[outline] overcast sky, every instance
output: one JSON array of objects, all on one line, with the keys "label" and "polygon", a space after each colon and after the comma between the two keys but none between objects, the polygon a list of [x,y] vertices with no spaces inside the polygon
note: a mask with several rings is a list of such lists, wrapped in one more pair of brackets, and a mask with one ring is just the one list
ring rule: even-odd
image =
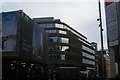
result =
[{"label": "overcast sky", "polygon": [[[62,22],[64,22],[69,25],[73,28],[87,37],[89,42],[91,42],[93,41],[98,43],[98,47],[100,50],[100,31],[98,26],[99,24],[96,19],[99,18],[98,7],[98,2],[93,0],[93,2],[84,2],[76,0],[73,2],[70,1],[72,0],[67,0],[67,2],[57,0],[59,2],[52,0],[54,2],[51,2],[47,0],[40,2],[35,2],[35,0],[31,2],[30,1],[24,2],[23,1],[19,2],[15,2],[14,0],[11,2],[7,2],[8,0],[5,1],[3,0],[5,2],[2,2],[2,11],[10,11],[17,10],[21,9],[22,10],[28,15],[32,18],[43,17],[54,17],[56,19],[61,19]],[[106,35],[105,17],[105,15],[104,14],[103,3],[102,8],[103,25],[104,31],[103,35],[104,37],[104,47],[107,48]],[[15,0],[17,1],[19,0]]]}]

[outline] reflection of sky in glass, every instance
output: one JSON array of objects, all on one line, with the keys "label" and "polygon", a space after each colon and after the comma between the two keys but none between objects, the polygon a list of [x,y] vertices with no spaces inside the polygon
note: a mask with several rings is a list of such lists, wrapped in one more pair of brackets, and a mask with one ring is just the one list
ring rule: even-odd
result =
[{"label": "reflection of sky in glass", "polygon": [[70,46],[66,46],[56,45],[52,45],[48,47],[50,48],[47,50],[52,51],[68,51],[69,47]]},{"label": "reflection of sky in glass", "polygon": [[55,27],[55,24],[51,23],[52,24],[39,24],[40,27]]},{"label": "reflection of sky in glass", "polygon": [[95,54],[95,51],[90,48],[86,47],[87,46],[82,45],[82,49],[87,51],[93,54]]},{"label": "reflection of sky in glass", "polygon": [[36,57],[37,56],[41,57],[43,52],[43,32],[41,28],[36,24],[35,23],[34,31],[33,42],[33,46]]},{"label": "reflection of sky in glass", "polygon": [[62,34],[67,34],[67,32],[62,30],[59,30],[59,33]]},{"label": "reflection of sky in glass", "polygon": [[58,42],[58,37],[49,37],[49,40],[52,42]]},{"label": "reflection of sky in glass", "polygon": [[3,52],[6,51],[15,51],[16,47],[16,41],[15,37],[17,33],[17,26],[18,16],[18,12],[12,12],[10,13],[6,13],[2,14],[2,27],[3,25],[2,30],[2,38],[3,36],[2,40],[3,39],[2,43],[3,47]]},{"label": "reflection of sky in glass", "polygon": [[52,42],[56,42],[65,43],[69,43],[69,39],[68,38],[58,37],[49,37],[49,41]]},{"label": "reflection of sky in glass", "polygon": [[89,58],[94,59],[95,59],[95,56],[88,54],[90,53],[82,52],[82,55]]},{"label": "reflection of sky in glass", "polygon": [[69,43],[69,39],[67,38],[61,38],[61,43]]},{"label": "reflection of sky in glass", "polygon": [[95,62],[90,60],[84,59],[83,58],[83,63],[88,64],[95,65]]},{"label": "reflection of sky in glass", "polygon": [[62,46],[62,47],[61,51],[65,51],[69,49],[69,47],[67,46]]},{"label": "reflection of sky in glass", "polygon": [[67,34],[67,32],[62,30],[46,30],[46,32],[51,33],[56,33],[63,34]]},{"label": "reflection of sky in glass", "polygon": [[57,30],[46,30],[46,32],[51,33],[57,33]]},{"label": "reflection of sky in glass", "polygon": [[16,35],[17,29],[17,22],[18,16],[17,18],[18,13],[17,12],[13,12],[11,13],[4,13],[2,16],[2,26],[5,26],[1,29],[3,30],[2,35],[2,36],[6,36],[5,37],[9,35]]}]

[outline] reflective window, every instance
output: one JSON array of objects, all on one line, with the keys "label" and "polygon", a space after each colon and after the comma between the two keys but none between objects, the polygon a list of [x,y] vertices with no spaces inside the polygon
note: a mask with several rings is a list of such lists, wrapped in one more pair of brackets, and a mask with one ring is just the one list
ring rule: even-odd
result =
[{"label": "reflective window", "polygon": [[83,45],[82,44],[82,49],[94,54],[95,54],[95,51],[90,48]]},{"label": "reflective window", "polygon": [[55,27],[55,24],[46,24],[46,27]]},{"label": "reflective window", "polygon": [[70,31],[74,34],[80,37],[80,38],[84,38],[82,39],[87,40],[85,38],[73,30],[66,26],[64,26],[64,29],[66,29]]},{"label": "reflective window", "polygon": [[67,32],[65,31],[59,30],[59,33],[62,34],[67,34]]},{"label": "reflective window", "polygon": [[43,24],[44,27],[46,27],[46,24]]},{"label": "reflective window", "polygon": [[62,28],[64,28],[63,24],[55,24],[55,27],[60,28],[64,29]]},{"label": "reflective window", "polygon": [[61,46],[56,45],[53,45],[49,46],[48,50],[51,51],[59,51],[61,48]]},{"label": "reflective window", "polygon": [[[70,31],[74,34],[86,40],[85,38],[73,30],[66,26],[62,24],[53,23],[51,24],[39,24],[40,26],[45,27],[55,27],[63,29],[66,29]],[[67,34],[65,32],[61,32],[59,33],[64,33]]]},{"label": "reflective window", "polygon": [[62,46],[61,49],[61,51],[68,51],[69,49],[69,47],[67,46]]},{"label": "reflective window", "polygon": [[58,42],[58,37],[49,37],[49,41],[52,42]]},{"label": "reflective window", "polygon": [[65,54],[49,54],[49,59],[52,60],[65,60]]},{"label": "reflective window", "polygon": [[61,54],[61,60],[65,60],[65,54]]},{"label": "reflective window", "polygon": [[46,32],[51,33],[57,33],[57,31],[55,30],[46,30]]},{"label": "reflective window", "polygon": [[69,46],[64,46],[56,45],[53,45],[49,46],[48,50],[51,51],[69,51]]},{"label": "reflective window", "polygon": [[90,59],[95,59],[95,56],[88,54],[90,53],[82,52],[82,55],[85,57],[92,58]]},{"label": "reflective window", "polygon": [[39,26],[44,27],[55,27],[55,24],[39,24]]},{"label": "reflective window", "polygon": [[46,32],[51,33],[56,33],[63,34],[67,34],[67,32],[62,30],[46,30]]},{"label": "reflective window", "polygon": [[69,43],[69,39],[67,38],[61,38],[61,43]]},{"label": "reflective window", "polygon": [[95,62],[90,60],[84,59],[83,58],[83,63],[88,64],[95,65]]},{"label": "reflective window", "polygon": [[69,43],[69,39],[68,38],[58,37],[49,37],[49,41],[52,42],[56,42],[65,43]]}]

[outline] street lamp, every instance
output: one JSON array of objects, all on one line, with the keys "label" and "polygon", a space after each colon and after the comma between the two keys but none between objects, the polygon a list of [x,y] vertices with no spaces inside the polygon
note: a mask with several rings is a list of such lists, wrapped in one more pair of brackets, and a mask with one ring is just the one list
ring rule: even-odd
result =
[{"label": "street lamp", "polygon": [[101,12],[101,7],[100,0],[98,1],[99,11],[99,19],[96,20],[100,22],[99,26],[100,28],[101,43],[101,50],[102,62],[102,78],[106,77],[104,75],[105,70],[104,69],[104,53],[103,40],[103,30],[102,25]]}]

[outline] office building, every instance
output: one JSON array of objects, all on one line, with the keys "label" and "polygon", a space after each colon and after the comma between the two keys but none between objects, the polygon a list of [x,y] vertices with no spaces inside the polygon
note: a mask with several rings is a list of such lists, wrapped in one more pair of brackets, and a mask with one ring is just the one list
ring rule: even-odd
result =
[{"label": "office building", "polygon": [[94,49],[89,42],[88,42],[86,37],[65,23],[60,21],[60,19],[55,19],[52,17],[47,17],[45,18],[36,18],[32,19],[35,20],[40,26],[45,28],[46,32],[50,33],[49,34],[49,44],[48,44],[49,46],[48,51],[49,59],[48,64],[54,64],[60,66],[72,66],[76,67],[76,66],[81,68],[81,70],[95,70],[95,51]]},{"label": "office building", "polygon": [[[108,45],[110,57],[110,62],[111,66],[110,64],[111,74],[111,78],[113,78],[117,76],[117,75],[120,76],[120,1],[118,2],[106,2],[105,9],[106,13],[106,17],[107,31]],[[116,71],[116,70],[118,70],[118,75]],[[116,63],[118,66],[119,67],[116,67]]]},{"label": "office building", "polygon": [[[40,70],[44,68],[42,67],[45,63],[47,56],[47,52],[46,50],[47,46],[47,42],[48,38],[45,29],[41,27],[35,22],[26,14],[21,10],[17,11],[13,11],[0,13],[1,17],[2,15],[2,20],[0,20],[1,23],[2,21],[2,36],[1,34],[2,42],[2,76],[2,80],[36,80],[36,78],[40,77],[40,73],[44,73],[41,71]],[[37,75],[36,77],[31,77],[34,76]],[[38,73],[37,71],[39,71],[39,75]],[[35,69],[36,67],[36,71]],[[29,68],[29,72],[28,70]]]}]

